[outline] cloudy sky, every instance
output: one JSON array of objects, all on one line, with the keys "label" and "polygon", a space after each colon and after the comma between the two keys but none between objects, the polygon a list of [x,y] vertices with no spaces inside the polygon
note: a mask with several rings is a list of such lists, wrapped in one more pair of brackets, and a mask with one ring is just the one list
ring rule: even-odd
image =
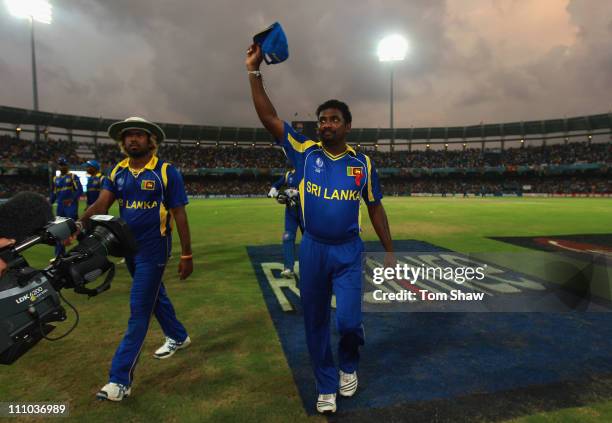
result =
[{"label": "cloudy sky", "polygon": [[[259,124],[251,104],[244,60],[252,35],[277,20],[284,26],[289,41],[290,59],[282,64],[262,67],[268,91],[282,119],[309,118],[320,101],[335,97],[350,103],[356,127],[388,127],[389,118],[389,69],[377,61],[376,46],[380,38],[391,33],[403,33],[411,42],[411,51],[406,61],[395,66],[396,127],[459,125],[549,118],[607,112],[612,108],[612,0],[308,0],[261,0],[249,2],[238,0],[53,0],[53,25],[36,25],[40,108],[47,111],[119,118],[136,115],[163,122],[250,126]],[[31,108],[30,35],[28,23],[9,16],[2,1],[0,12],[0,104]]]}]

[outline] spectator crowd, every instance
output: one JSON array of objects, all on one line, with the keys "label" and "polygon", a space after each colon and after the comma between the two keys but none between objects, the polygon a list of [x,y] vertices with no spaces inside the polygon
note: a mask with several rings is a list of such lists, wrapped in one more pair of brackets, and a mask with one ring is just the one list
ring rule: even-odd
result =
[{"label": "spectator crowd", "polygon": [[612,194],[612,178],[605,176],[569,176],[561,177],[557,176],[549,177],[528,176],[519,178],[506,178],[502,177],[492,178],[452,178],[454,177],[415,179],[389,178],[380,180],[384,195],[410,195],[416,193],[423,193],[449,195],[484,195],[539,193],[554,194]]},{"label": "spectator crowd", "polygon": [[565,144],[556,144],[544,146],[533,146],[506,149],[502,151],[494,151],[478,149],[452,150],[430,150],[385,152],[371,151],[367,153],[378,167],[421,168],[442,168],[446,167],[461,168],[476,168],[486,166],[499,166],[564,165],[578,163],[607,163],[612,162],[612,143],[598,143],[576,142]]},{"label": "spectator crowd", "polygon": [[[444,167],[463,168],[473,168],[502,165],[509,166],[558,165],[580,163],[612,163],[612,143],[599,143],[576,142],[565,144],[553,144],[545,146],[532,146],[521,148],[511,148],[496,152],[482,149],[397,151],[387,152],[368,150],[367,153],[378,168],[440,168]],[[165,143],[160,146],[159,155],[183,169],[193,170],[203,168],[281,168],[287,166],[287,159],[279,147],[201,146]],[[81,163],[84,159],[78,157],[76,150],[77,142],[53,140],[35,142],[22,140],[4,135],[0,137],[0,161],[6,160],[32,163],[54,161],[60,156],[67,157],[73,164]],[[110,166],[124,158],[116,144],[104,143],[90,143],[86,144],[97,160]]]},{"label": "spectator crowd", "polygon": [[[446,167],[465,168],[482,167],[486,165],[531,166],[583,163],[603,163],[612,164],[612,143],[594,143],[582,142],[533,147],[512,148],[496,152],[478,149],[399,151],[392,152],[366,151],[378,168],[433,168]],[[463,194],[517,192],[568,193],[612,193],[609,171],[593,176],[575,174],[566,176],[495,176],[453,177],[429,176],[420,178],[404,177],[381,178],[384,194],[389,195],[408,195],[414,193],[450,193]],[[115,143],[80,144],[65,140],[42,140],[38,142],[2,135],[0,139],[0,197],[6,198],[19,191],[30,190],[48,194],[48,176],[35,176],[28,174],[17,176],[3,175],[4,169],[16,164],[27,167],[56,161],[60,156],[65,157],[72,163],[79,165],[87,159],[78,156],[77,150],[85,145],[107,171],[124,157]],[[160,146],[159,155],[185,171],[206,168],[285,168],[288,161],[279,147],[200,146],[165,143]],[[186,176],[187,191],[192,195],[258,195],[266,193],[271,182],[268,177],[210,176]],[[522,188],[530,185],[529,191]]]},{"label": "spectator crowd", "polygon": [[5,135],[0,135],[0,162],[7,161],[14,163],[46,163],[50,161],[55,162],[61,156],[66,157],[70,162],[79,163],[79,158],[76,152],[77,143],[63,140],[52,140],[35,142],[31,141],[26,141]]}]

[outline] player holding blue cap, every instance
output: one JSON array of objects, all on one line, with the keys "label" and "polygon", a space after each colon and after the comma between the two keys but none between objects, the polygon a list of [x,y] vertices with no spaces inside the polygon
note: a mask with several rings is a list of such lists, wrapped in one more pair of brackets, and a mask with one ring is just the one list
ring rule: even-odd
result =
[{"label": "player holding blue cap", "polygon": [[86,207],[90,206],[96,201],[99,196],[102,184],[105,178],[100,171],[100,165],[98,161],[94,160],[89,160],[83,164],[86,166],[86,171],[89,176],[87,180],[87,190],[86,194],[87,198],[87,202]]},{"label": "player holding blue cap", "polygon": [[[373,226],[387,254],[385,265],[394,265],[392,241],[386,214],[381,202],[382,196],[375,168],[369,157],[356,151],[345,143],[351,127],[352,117],[347,105],[337,100],[330,100],[317,107],[318,131],[321,141],[315,141],[293,130],[289,124],[281,120],[264,89],[260,67],[263,57],[261,46],[254,44],[248,48],[246,62],[254,105],[259,118],[268,131],[276,138],[295,167],[301,203],[301,215],[304,232],[299,253],[300,293],[305,325],[306,341],[314,370],[318,392],[317,409],[320,413],[336,411],[336,393],[346,397],[354,396],[358,383],[359,346],[364,344],[361,304],[361,280],[363,243],[360,238],[360,201],[364,199]],[[339,373],[334,363],[330,342],[330,329],[329,325],[332,293],[336,295],[336,322],[340,338],[338,349]]]},{"label": "player holding blue cap", "polygon": [[[295,242],[297,229],[299,226],[299,195],[297,189],[298,182],[296,178],[295,169],[291,169],[273,184],[268,194],[268,197],[275,198],[280,202],[285,205],[285,217],[284,230],[282,238],[284,263],[284,268],[281,274],[283,278],[294,279],[295,249]],[[282,186],[287,186],[287,189],[280,193]]]},{"label": "player holding blue cap", "polygon": [[[78,217],[78,205],[79,199],[83,192],[83,189],[79,177],[69,171],[68,161],[65,157],[60,157],[57,162],[61,175],[53,177],[50,199],[51,204],[57,201],[57,206],[56,215],[70,218],[76,221]],[[56,255],[64,253],[64,247],[61,243],[57,243],[55,250]]]}]

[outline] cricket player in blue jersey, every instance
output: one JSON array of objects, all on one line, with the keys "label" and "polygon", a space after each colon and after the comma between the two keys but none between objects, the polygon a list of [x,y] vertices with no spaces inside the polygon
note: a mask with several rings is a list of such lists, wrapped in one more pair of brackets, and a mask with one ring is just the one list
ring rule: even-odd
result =
[{"label": "cricket player in blue jersey", "polygon": [[135,256],[126,258],[128,269],[133,279],[130,297],[130,316],[127,330],[113,358],[108,383],[98,393],[96,398],[118,402],[131,394],[135,366],[141,352],[152,313],[156,317],[166,337],[165,342],[153,355],[158,359],[170,358],[176,351],[189,345],[191,341],[184,327],[178,319],[162,282],[162,278],[171,249],[171,219],[175,220],[182,249],[178,270],[181,281],[193,272],[192,254],[189,228],[185,207],[188,202],[181,174],[174,166],[156,156],[157,146],[166,137],[160,127],[141,118],[133,117],[109,126],[109,136],[119,142],[122,150],[128,157],[116,165],[104,181],[99,197],[93,205],[89,207],[82,217],[84,223],[94,214],[106,213],[116,199],[118,203],[121,217],[125,220],[136,238],[139,249]]},{"label": "cricket player in blue jersey", "polygon": [[[57,206],[56,215],[58,216],[70,218],[76,221],[78,217],[78,205],[79,199],[83,192],[83,189],[79,177],[69,171],[69,164],[67,158],[60,157],[57,163],[61,175],[53,177],[50,199],[51,205],[57,201]],[[58,243],[55,248],[56,255],[62,254],[65,250],[63,244]]]},{"label": "cricket player in blue jersey", "polygon": [[98,161],[94,160],[89,160],[83,164],[86,166],[86,171],[89,175],[87,181],[87,190],[86,194],[87,200],[86,207],[91,206],[98,198],[102,187],[102,183],[105,177],[102,174],[100,170],[100,165]]},{"label": "cricket player in blue jersey", "polygon": [[[382,196],[375,167],[368,156],[354,150],[344,142],[351,128],[352,117],[348,105],[337,100],[330,100],[319,106],[316,112],[320,141],[313,140],[293,130],[291,126],[279,118],[264,89],[260,67],[263,57],[260,45],[252,44],[247,51],[246,65],[255,109],[263,125],[276,138],[295,167],[301,203],[301,218],[304,232],[299,251],[300,294],[304,317],[306,341],[314,370],[318,393],[317,410],[323,413],[336,411],[336,393],[346,397],[354,396],[358,383],[359,347],[364,344],[361,304],[361,256],[363,244],[360,238],[360,200],[364,200],[373,226],[387,254],[384,264],[392,266],[394,262],[392,241],[386,214],[381,201]],[[330,344],[330,313],[332,292],[336,297],[336,323],[340,338],[338,349],[339,372],[335,365]]]},{"label": "cricket player in blue jersey", "polygon": [[[284,268],[280,276],[290,279],[294,279],[295,247],[296,233],[299,226],[299,214],[298,216],[299,196],[297,190],[297,182],[295,173],[295,169],[289,169],[281,178],[274,182],[268,194],[268,197],[275,198],[285,204],[285,215],[284,232],[282,238],[284,262]],[[281,193],[281,188],[287,185],[287,189]]]}]

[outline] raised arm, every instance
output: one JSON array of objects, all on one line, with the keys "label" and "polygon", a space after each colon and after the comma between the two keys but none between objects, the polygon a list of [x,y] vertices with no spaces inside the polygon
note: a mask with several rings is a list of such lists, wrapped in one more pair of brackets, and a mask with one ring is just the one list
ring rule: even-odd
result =
[{"label": "raised arm", "polygon": [[[254,106],[260,120],[266,129],[277,139],[282,139],[284,135],[284,122],[278,116],[276,111],[265,90],[262,78],[261,73],[249,73],[249,79]],[[245,61],[247,71],[252,72],[259,72],[261,63],[263,59],[261,48],[258,44],[252,44],[247,51],[247,57]]]}]

